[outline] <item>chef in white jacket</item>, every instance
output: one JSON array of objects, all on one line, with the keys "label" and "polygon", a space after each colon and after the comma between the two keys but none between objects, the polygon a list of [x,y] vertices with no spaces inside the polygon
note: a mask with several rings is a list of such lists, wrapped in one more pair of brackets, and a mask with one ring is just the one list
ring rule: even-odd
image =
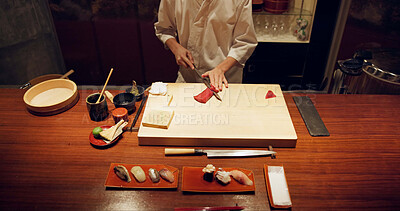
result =
[{"label": "chef in white jacket", "polygon": [[194,72],[194,63],[202,77],[209,77],[211,84],[215,86],[218,90],[222,90],[224,84],[227,89],[229,83],[242,83],[243,68],[247,60],[251,55],[257,45],[257,41],[254,29],[252,15],[252,5],[251,0],[161,0],[158,15],[158,22],[155,23],[155,29],[156,35],[164,44],[168,48],[174,53],[177,64],[180,66],[176,82],[180,83],[185,82],[203,82]]}]

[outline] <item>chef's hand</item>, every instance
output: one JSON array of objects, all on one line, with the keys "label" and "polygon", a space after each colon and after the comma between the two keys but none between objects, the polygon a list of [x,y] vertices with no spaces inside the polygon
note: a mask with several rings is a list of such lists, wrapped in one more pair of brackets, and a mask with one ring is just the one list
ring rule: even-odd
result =
[{"label": "chef's hand", "polygon": [[219,64],[213,69],[203,74],[202,77],[208,77],[210,78],[210,82],[218,91],[222,91],[223,85],[224,84],[225,84],[225,88],[228,88],[228,83],[226,78],[224,74],[234,66],[239,64],[236,59],[233,58],[228,56],[226,59]]},{"label": "chef's hand", "polygon": [[217,67],[209,71],[205,72],[207,73],[202,74],[202,77],[209,77],[210,81],[210,82],[218,91],[222,91],[223,85],[224,84],[225,84],[225,88],[228,88],[228,83],[226,78],[225,77],[224,73],[225,73],[221,68]]},{"label": "chef's hand", "polygon": [[188,50],[178,43],[175,38],[171,38],[166,41],[166,44],[171,50],[175,56],[176,62],[179,66],[184,66],[185,68],[189,68],[194,69],[193,62],[194,64],[194,61],[192,55],[189,50]]}]

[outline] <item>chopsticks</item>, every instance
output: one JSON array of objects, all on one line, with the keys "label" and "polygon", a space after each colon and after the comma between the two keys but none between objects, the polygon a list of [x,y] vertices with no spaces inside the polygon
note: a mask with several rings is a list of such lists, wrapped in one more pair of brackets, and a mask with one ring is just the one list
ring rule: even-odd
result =
[{"label": "chopsticks", "polygon": [[95,102],[98,103],[99,103],[102,95],[103,95],[104,92],[108,82],[113,71],[113,68],[111,68],[111,69],[108,76],[104,86],[97,101]]},{"label": "chopsticks", "polygon": [[72,69],[66,73],[62,76],[61,75],[60,79],[65,79],[66,78],[73,73],[74,73],[74,70]]},{"label": "chopsticks", "polygon": [[146,96],[143,96],[143,98],[139,108],[131,125],[129,129],[127,130],[131,132],[133,131],[133,128],[137,121],[139,116],[146,101],[148,97],[148,95],[144,95]]}]

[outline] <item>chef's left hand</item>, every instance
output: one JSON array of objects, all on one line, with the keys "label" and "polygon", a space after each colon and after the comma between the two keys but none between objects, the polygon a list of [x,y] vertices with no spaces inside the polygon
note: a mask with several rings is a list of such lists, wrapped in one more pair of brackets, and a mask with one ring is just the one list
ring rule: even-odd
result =
[{"label": "chef's left hand", "polygon": [[228,88],[228,83],[226,77],[225,79],[224,71],[217,66],[217,67],[211,70],[206,72],[207,73],[202,74],[202,77],[209,77],[210,81],[210,82],[218,91],[222,91],[223,87],[223,83],[225,84],[225,88]]}]

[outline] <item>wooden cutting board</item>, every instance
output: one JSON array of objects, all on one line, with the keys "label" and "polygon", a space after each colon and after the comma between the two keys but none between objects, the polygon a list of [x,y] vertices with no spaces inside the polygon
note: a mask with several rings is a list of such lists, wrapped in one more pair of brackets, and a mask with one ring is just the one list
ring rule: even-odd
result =
[{"label": "wooden cutting board", "polygon": [[[206,88],[204,84],[200,83],[171,83],[167,85],[168,90],[167,94],[173,96],[172,100],[169,106],[164,102],[167,101],[156,96],[150,95],[145,108],[144,116],[152,110],[157,109],[174,111],[174,115],[168,129],[165,129],[141,126],[138,133],[139,145],[160,145],[191,146],[216,146],[239,147],[267,147],[271,145],[274,147],[296,147],[297,136],[281,90],[279,85],[273,84],[229,84],[229,88],[225,88],[219,94],[222,99],[222,102],[213,97],[205,104],[198,103],[193,97],[201,92]],[[276,96],[275,98],[265,99],[268,90],[273,91]]]}]

